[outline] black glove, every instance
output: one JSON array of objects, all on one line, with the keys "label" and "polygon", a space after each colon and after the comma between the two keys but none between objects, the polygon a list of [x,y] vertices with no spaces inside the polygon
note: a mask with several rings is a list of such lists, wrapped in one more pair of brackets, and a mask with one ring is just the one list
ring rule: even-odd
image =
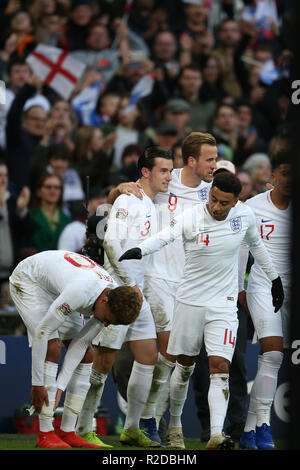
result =
[{"label": "black glove", "polygon": [[272,281],[272,286],[271,290],[273,301],[273,305],[275,308],[275,312],[277,312],[281,307],[283,303],[284,299],[284,293],[281,278],[279,277]]},{"label": "black glove", "polygon": [[142,257],[142,253],[140,248],[136,247],[126,251],[119,259],[119,261],[130,259],[141,259]]}]

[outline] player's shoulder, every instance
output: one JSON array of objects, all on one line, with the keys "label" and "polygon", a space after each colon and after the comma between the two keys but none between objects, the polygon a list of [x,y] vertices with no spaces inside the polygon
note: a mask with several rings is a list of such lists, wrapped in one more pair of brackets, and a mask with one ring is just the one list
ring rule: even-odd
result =
[{"label": "player's shoulder", "polygon": [[244,216],[253,215],[253,211],[252,211],[251,207],[240,201],[233,207],[232,214],[234,216]]},{"label": "player's shoulder", "polygon": [[270,191],[265,191],[267,192],[260,193],[250,198],[245,201],[244,205],[252,207],[259,206],[262,204],[263,204],[268,201]]}]

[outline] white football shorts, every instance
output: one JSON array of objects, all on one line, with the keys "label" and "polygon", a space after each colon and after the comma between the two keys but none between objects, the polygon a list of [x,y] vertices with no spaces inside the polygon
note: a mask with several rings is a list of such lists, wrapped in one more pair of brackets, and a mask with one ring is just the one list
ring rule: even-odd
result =
[{"label": "white football shorts", "polygon": [[121,349],[123,343],[133,341],[147,339],[156,339],[156,332],[153,317],[148,303],[144,297],[143,299],[143,303],[139,314],[135,322],[129,325],[110,325],[107,327],[102,329],[100,333],[93,339],[92,344],[112,349]]},{"label": "white football shorts", "polygon": [[173,323],[168,345],[167,352],[172,355],[184,355],[192,357],[197,356],[200,352],[203,341],[204,340],[208,356],[219,356],[231,361],[235,349],[237,328],[238,328],[237,308],[194,306],[181,303],[177,301],[175,303]]},{"label": "white football shorts", "polygon": [[174,310],[176,291],[178,287],[178,283],[155,278],[156,277],[144,276],[144,287],[143,292],[149,304],[154,320],[157,333],[158,332],[170,331],[172,326]]},{"label": "white football shorts", "polygon": [[251,293],[253,292],[247,292],[246,297],[248,306],[255,330],[252,344],[263,338],[273,336],[282,336],[284,348],[290,347],[289,340],[289,320],[290,316],[289,311],[289,294],[288,290],[285,290],[285,297],[284,302],[280,310],[275,313],[271,293],[261,292]]},{"label": "white football shorts", "polygon": [[[27,329],[29,346],[31,347],[32,343],[32,337],[36,328],[47,312],[50,306],[53,302],[53,298],[44,290],[39,285],[29,280],[25,280],[15,285],[10,282],[10,293],[16,307]],[[74,312],[69,315],[61,326],[49,336],[48,340],[58,338],[62,341],[71,340],[81,330],[85,323],[84,316],[78,312]]]}]

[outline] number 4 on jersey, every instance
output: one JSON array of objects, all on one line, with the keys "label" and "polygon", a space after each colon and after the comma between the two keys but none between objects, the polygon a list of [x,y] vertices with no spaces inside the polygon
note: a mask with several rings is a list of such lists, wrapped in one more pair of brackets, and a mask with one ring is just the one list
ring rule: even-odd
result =
[{"label": "number 4 on jersey", "polygon": [[207,247],[210,241],[209,236],[209,234],[205,234],[202,232],[201,234],[197,234],[196,241],[197,244],[202,243],[204,243]]}]

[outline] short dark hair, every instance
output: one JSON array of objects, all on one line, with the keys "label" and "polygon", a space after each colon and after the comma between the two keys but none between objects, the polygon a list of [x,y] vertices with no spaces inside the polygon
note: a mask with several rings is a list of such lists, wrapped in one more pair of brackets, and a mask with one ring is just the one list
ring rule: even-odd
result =
[{"label": "short dark hair", "polygon": [[291,153],[289,150],[285,149],[281,149],[272,157],[271,161],[272,171],[273,171],[277,168],[282,164],[287,164],[291,165],[292,163]]},{"label": "short dark hair", "polygon": [[71,159],[71,152],[67,146],[67,145],[61,142],[61,143],[54,144],[50,147],[48,155],[48,160],[52,159],[52,158],[70,161]]},{"label": "short dark hair", "polygon": [[7,75],[9,76],[13,67],[16,65],[20,65],[27,66],[30,71],[30,67],[29,65],[24,58],[19,56],[13,55],[9,61],[7,67]]},{"label": "short dark hair", "polygon": [[216,187],[220,190],[227,193],[233,193],[235,197],[238,197],[242,189],[242,186],[240,180],[233,174],[226,171],[225,171],[218,173],[214,178],[212,183],[212,187]]},{"label": "short dark hair", "polygon": [[158,158],[162,158],[174,161],[174,155],[172,150],[162,148],[158,146],[150,146],[146,148],[145,149],[137,162],[137,166],[140,174],[142,174],[141,172],[142,168],[147,168],[151,171],[152,169],[155,165],[155,159]]}]

